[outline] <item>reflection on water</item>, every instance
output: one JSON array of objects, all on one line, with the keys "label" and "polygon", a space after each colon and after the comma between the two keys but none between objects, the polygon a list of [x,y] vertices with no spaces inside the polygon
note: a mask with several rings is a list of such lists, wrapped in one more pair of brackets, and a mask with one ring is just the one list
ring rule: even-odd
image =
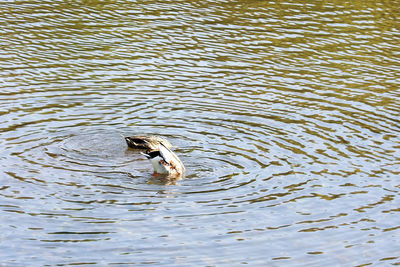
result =
[{"label": "reflection on water", "polygon": [[[161,1],[153,2],[105,1],[67,2],[29,1],[1,3],[0,50],[0,210],[2,230],[0,236],[0,256],[3,264],[32,263],[36,265],[135,264],[210,266],[240,264],[262,265],[266,263],[292,265],[355,265],[399,264],[399,169],[400,159],[398,31],[397,6],[389,1],[362,2],[247,1],[231,2]],[[187,169],[186,178],[169,185],[152,176],[151,164],[136,151],[127,148],[120,134],[159,134],[169,138]]]}]

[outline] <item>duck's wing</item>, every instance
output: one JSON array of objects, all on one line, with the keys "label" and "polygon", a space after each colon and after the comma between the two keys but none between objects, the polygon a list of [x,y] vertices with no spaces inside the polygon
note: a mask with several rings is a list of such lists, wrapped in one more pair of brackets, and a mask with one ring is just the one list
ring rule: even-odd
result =
[{"label": "duck's wing", "polygon": [[169,164],[175,159],[174,154],[171,150],[162,143],[160,143],[159,150],[161,156],[164,160],[166,162]]},{"label": "duck's wing", "polygon": [[161,156],[164,160],[166,162],[176,170],[184,172],[185,170],[183,163],[181,161],[176,154],[163,144],[161,143],[159,151]]}]

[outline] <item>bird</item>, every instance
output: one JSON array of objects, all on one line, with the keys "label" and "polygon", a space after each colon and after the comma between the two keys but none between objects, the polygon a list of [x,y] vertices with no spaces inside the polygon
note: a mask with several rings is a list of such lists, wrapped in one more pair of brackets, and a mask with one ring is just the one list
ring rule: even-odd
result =
[{"label": "bird", "polygon": [[182,162],[175,153],[170,150],[162,141],[157,149],[150,151],[146,151],[146,153],[140,152],[148,159],[149,159],[154,169],[154,175],[164,175],[168,177],[181,178],[184,174],[185,168]]},{"label": "bird", "polygon": [[121,135],[125,140],[128,146],[129,147],[137,149],[143,149],[147,151],[154,151],[158,149],[161,143],[162,144],[168,149],[173,147],[171,143],[166,139],[162,137],[156,135],[148,136],[136,135],[138,136],[129,136],[127,137],[121,134]]}]

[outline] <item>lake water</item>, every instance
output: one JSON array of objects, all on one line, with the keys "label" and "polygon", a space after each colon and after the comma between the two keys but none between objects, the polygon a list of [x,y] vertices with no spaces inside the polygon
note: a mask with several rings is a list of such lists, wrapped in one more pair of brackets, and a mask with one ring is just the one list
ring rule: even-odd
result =
[{"label": "lake water", "polygon": [[[285,1],[123,1],[27,1],[0,1],[0,262],[1,266],[86,265],[223,266],[339,266],[400,265],[400,45],[399,1]],[[186,167],[186,178],[168,184],[153,176],[151,164],[136,151],[127,148],[120,134],[159,134],[169,139]]]}]

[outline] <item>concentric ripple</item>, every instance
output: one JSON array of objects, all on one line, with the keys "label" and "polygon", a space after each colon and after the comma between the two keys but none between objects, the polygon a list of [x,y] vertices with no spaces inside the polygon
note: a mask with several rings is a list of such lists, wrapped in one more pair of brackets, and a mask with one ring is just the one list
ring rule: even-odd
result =
[{"label": "concentric ripple", "polygon": [[[400,264],[398,253],[399,227],[400,104],[399,81],[397,8],[387,1],[343,3],[288,1],[241,1],[237,2],[181,1],[134,2],[130,1],[94,1],[74,2],[30,0],[18,3],[12,1],[0,3],[0,16],[5,20],[0,29],[0,211],[2,230],[0,236],[0,258],[3,264],[62,265],[112,265],[229,266],[243,264],[254,266],[271,265],[362,265]],[[168,138],[187,169],[184,180],[166,181],[152,174],[152,166],[138,151],[128,148],[120,134],[157,134]]]}]

